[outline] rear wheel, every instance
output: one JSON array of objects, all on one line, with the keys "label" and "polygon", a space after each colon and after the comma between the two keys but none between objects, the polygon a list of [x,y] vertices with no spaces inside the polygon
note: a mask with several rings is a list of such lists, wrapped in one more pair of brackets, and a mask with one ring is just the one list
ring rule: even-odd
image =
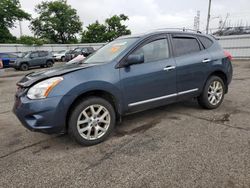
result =
[{"label": "rear wheel", "polygon": [[29,67],[27,63],[22,63],[20,66],[20,70],[25,71],[26,71],[30,68]]},{"label": "rear wheel", "polygon": [[201,106],[207,109],[214,109],[219,107],[223,101],[225,92],[225,85],[223,81],[220,77],[216,76],[211,76],[208,80],[203,90],[202,94],[198,97],[198,101]]},{"label": "rear wheel", "polygon": [[69,121],[69,133],[76,141],[82,145],[88,146],[97,144],[105,140],[110,134],[112,132],[115,125],[116,115],[113,106],[107,101],[102,98],[96,97],[89,97],[84,100],[77,105],[73,110],[70,116]]}]

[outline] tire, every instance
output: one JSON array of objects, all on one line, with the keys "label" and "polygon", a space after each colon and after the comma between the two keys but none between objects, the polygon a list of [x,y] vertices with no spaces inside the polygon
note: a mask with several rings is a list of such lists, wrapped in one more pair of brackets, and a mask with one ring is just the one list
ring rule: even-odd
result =
[{"label": "tire", "polygon": [[63,55],[61,58],[62,63],[63,62],[65,62],[65,57]]},{"label": "tire", "polygon": [[53,66],[53,62],[49,60],[49,61],[46,62],[46,67],[49,68]]},{"label": "tire", "polygon": [[215,109],[219,107],[223,101],[225,93],[225,85],[223,81],[220,77],[216,76],[211,76],[207,81],[204,88],[202,93],[198,98],[198,102],[200,105],[201,106],[206,109]]},{"label": "tire", "polygon": [[21,71],[25,71],[29,70],[29,65],[26,63],[22,63],[19,68]]},{"label": "tire", "polygon": [[[106,140],[113,130],[116,122],[116,116],[115,111],[113,107],[109,102],[102,98],[98,97],[88,97],[75,106],[72,111],[69,118],[68,125],[68,129],[69,135],[75,139],[78,143],[82,145],[89,146],[97,144]],[[96,113],[93,113],[93,109],[94,111]],[[98,114],[98,109],[100,111]]]}]

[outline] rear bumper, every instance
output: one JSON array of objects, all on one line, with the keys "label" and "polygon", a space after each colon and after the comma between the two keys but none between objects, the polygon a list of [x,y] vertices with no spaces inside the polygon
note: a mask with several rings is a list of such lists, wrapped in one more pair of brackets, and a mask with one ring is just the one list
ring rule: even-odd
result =
[{"label": "rear bumper", "polygon": [[67,107],[63,105],[62,98],[62,96],[57,97],[53,97],[39,100],[31,100],[29,99],[25,96],[21,97],[17,97],[14,104],[13,111],[14,113],[23,125],[25,127],[32,131],[40,132],[48,134],[58,133],[65,132],[66,124],[66,115],[67,115],[66,111]]}]

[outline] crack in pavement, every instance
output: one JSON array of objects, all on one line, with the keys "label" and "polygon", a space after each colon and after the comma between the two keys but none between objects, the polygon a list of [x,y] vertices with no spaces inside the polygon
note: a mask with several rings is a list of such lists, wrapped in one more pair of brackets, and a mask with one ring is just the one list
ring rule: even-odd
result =
[{"label": "crack in pavement", "polygon": [[234,129],[236,129],[246,131],[250,131],[250,128],[237,127],[226,124],[220,123],[220,122],[205,118],[197,116],[192,115],[187,113],[178,113],[180,114],[192,117],[198,119],[203,120],[214,123],[218,125],[220,125]]},{"label": "crack in pavement", "polygon": [[90,164],[85,168],[84,169],[84,170],[88,170],[93,169],[93,168],[98,166],[99,165],[104,161],[109,160],[107,159],[111,159],[112,155],[116,152],[121,150],[122,149],[134,140],[134,136],[132,136],[131,139],[130,139],[126,142],[121,142],[123,143],[119,145],[109,152],[105,153],[100,159],[95,162]]},{"label": "crack in pavement", "polygon": [[56,136],[55,136],[51,138],[43,140],[40,141],[29,145],[27,145],[21,148],[15,150],[4,155],[0,156],[0,159],[2,159],[11,155],[18,152],[34,146],[38,145],[47,141],[55,139],[60,137],[63,135],[58,135]]}]

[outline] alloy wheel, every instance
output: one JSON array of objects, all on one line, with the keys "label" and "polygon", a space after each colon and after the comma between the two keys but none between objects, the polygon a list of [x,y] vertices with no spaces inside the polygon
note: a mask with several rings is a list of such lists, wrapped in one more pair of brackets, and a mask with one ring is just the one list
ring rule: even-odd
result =
[{"label": "alloy wheel", "polygon": [[91,140],[95,140],[103,136],[107,131],[110,125],[111,119],[110,113],[104,106],[97,104],[93,104],[95,105],[91,105],[84,109],[80,114],[77,121],[77,129],[79,133],[84,139]]},{"label": "alloy wheel", "polygon": [[216,80],[212,82],[209,87],[208,92],[208,99],[209,103],[213,105],[217,105],[222,99],[224,93],[222,83]]}]

